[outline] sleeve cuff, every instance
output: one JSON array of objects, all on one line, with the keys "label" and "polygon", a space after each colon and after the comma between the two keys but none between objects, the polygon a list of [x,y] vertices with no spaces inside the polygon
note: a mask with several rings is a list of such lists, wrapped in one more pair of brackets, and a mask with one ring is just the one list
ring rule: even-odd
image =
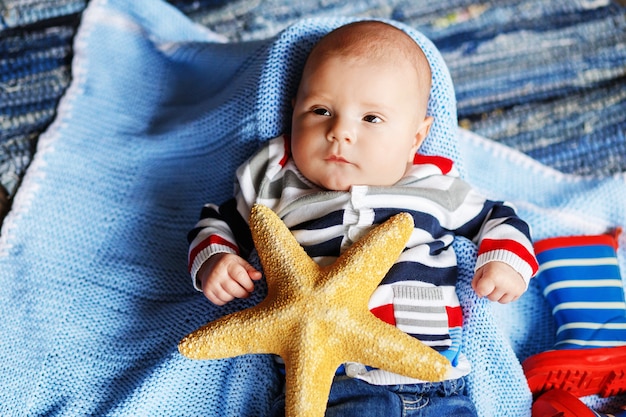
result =
[{"label": "sleeve cuff", "polygon": [[506,263],[519,273],[525,282],[527,287],[533,275],[532,267],[520,257],[514,253],[506,250],[498,249],[481,254],[478,256],[475,268],[477,270],[489,262],[498,261]]},{"label": "sleeve cuff", "polygon": [[198,253],[194,259],[193,263],[190,270],[191,280],[192,278],[192,284],[197,291],[202,291],[200,283],[197,276],[199,270],[206,261],[212,256],[219,253],[229,253],[236,254],[236,252],[231,248],[225,245],[214,244],[208,246]]}]

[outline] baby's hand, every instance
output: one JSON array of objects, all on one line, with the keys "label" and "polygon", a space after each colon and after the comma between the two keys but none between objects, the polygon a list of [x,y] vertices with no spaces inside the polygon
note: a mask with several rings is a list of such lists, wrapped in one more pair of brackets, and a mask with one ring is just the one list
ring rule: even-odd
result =
[{"label": "baby's hand", "polygon": [[236,298],[247,298],[254,289],[254,281],[261,279],[262,274],[242,258],[237,255],[229,253],[219,253],[210,257],[201,268],[198,272],[202,290],[205,296],[212,302],[217,305],[223,305]]},{"label": "baby's hand", "polygon": [[525,282],[521,275],[505,262],[494,261],[486,264],[477,270],[473,278],[472,287],[479,297],[486,297],[492,301],[497,301],[504,304],[516,300],[525,292],[527,287]]}]

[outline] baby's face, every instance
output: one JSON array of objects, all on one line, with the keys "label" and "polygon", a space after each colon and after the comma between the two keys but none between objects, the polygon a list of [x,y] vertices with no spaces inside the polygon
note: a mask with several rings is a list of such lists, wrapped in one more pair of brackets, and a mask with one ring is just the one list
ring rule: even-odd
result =
[{"label": "baby's face", "polygon": [[423,116],[426,103],[419,103],[417,75],[410,65],[393,65],[387,62],[374,62],[339,56],[333,56],[314,64],[304,73],[294,105],[291,137],[294,162],[302,174],[314,183],[325,189],[346,191],[353,185],[385,186],[394,184],[404,176],[407,167],[411,165],[416,151],[427,133],[432,119]]}]

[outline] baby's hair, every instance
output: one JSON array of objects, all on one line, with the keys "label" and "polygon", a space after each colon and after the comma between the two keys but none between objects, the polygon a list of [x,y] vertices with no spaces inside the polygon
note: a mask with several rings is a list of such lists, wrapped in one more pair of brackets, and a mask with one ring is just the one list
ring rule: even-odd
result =
[{"label": "baby's hair", "polygon": [[431,84],[431,70],[426,56],[415,40],[402,30],[392,25],[379,21],[370,20],[354,22],[340,27],[328,33],[315,45],[310,54],[307,62],[331,56],[345,56],[353,59],[374,60],[383,60],[401,63],[410,63],[415,70],[420,84],[420,89],[424,95],[423,100],[427,102]]}]

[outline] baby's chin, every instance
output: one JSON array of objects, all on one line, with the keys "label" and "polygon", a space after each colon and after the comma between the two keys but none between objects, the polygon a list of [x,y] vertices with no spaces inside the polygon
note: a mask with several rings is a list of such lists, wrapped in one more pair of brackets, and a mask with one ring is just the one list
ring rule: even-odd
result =
[{"label": "baby's chin", "polygon": [[354,187],[362,186],[363,187],[368,186],[372,187],[381,186],[390,186],[394,184],[392,184],[364,183],[366,182],[352,182],[330,181],[324,181],[326,182],[316,184],[321,188],[327,191],[341,191],[345,192],[349,191]]},{"label": "baby's chin", "polygon": [[337,184],[333,183],[327,184],[328,183],[323,183],[321,184],[317,184],[319,187],[327,191],[350,191],[352,184],[342,185]]},{"label": "baby's chin", "polygon": [[386,177],[388,178],[375,177],[367,179],[359,178],[347,178],[340,176],[328,176],[321,178],[307,178],[313,183],[324,190],[331,191],[350,191],[354,187],[358,186],[381,187],[392,186],[398,182],[403,176],[396,178]]},{"label": "baby's chin", "polygon": [[320,188],[326,191],[349,191],[353,184],[344,180],[333,178],[318,178],[316,179],[308,178],[308,180]]}]

